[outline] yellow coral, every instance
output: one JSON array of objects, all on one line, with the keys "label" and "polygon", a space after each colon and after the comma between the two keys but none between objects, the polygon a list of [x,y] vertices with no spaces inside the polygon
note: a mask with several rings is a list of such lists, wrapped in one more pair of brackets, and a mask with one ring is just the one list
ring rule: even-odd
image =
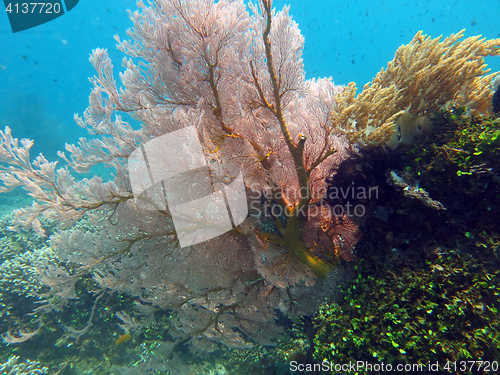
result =
[{"label": "yellow coral", "polygon": [[332,116],[347,137],[351,141],[377,145],[386,141],[394,131],[394,123],[405,110],[414,115],[427,115],[449,102],[467,106],[472,111],[483,113],[490,113],[492,92],[491,85],[494,74],[486,75],[489,71],[484,61],[485,56],[500,55],[500,39],[488,40],[479,36],[470,37],[462,40],[464,29],[458,33],[450,36],[441,41],[441,36],[433,39],[419,31],[408,45],[401,46],[397,51],[393,60],[388,63],[387,69],[382,69],[371,82],[365,85],[361,93],[355,97],[356,86],[353,82],[345,88],[341,95],[339,108]]}]

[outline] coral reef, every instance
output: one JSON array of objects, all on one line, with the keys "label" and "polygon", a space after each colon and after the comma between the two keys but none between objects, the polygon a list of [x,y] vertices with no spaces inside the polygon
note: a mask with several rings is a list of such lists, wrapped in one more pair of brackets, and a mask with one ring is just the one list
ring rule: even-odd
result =
[{"label": "coral reef", "polygon": [[[441,41],[418,33],[410,44],[399,48],[393,61],[355,96],[355,85],[336,86],[331,79],[305,79],[301,56],[304,40],[286,8],[276,12],[268,0],[247,6],[240,0],[203,1],[163,0],[145,4],[139,0],[139,10],[129,14],[134,26],[127,41],[118,40],[120,50],[126,54],[120,88],[115,81],[112,63],[106,50],[94,49],[90,59],[96,70],[88,109],[75,120],[91,134],[58,154],[67,164],[61,168],[41,155],[31,161],[32,140],[14,138],[9,127],[0,133],[0,193],[22,186],[33,199],[33,205],[14,212],[8,229],[31,231],[45,238],[33,252],[17,258],[11,277],[27,263],[35,269],[43,290],[32,288],[45,301],[35,310],[38,326],[6,332],[3,340],[11,344],[34,340],[55,340],[52,332],[43,338],[45,319],[64,326],[66,334],[55,344],[70,353],[73,339],[87,352],[97,356],[92,330],[109,334],[99,342],[111,344],[120,365],[133,363],[128,373],[180,369],[185,358],[195,362],[224,345],[242,351],[247,348],[278,345],[284,321],[314,314],[322,302],[341,298],[338,288],[353,274],[342,262],[367,257],[367,246],[359,243],[363,231],[374,245],[384,243],[374,237],[395,231],[400,244],[410,220],[387,220],[391,215],[412,213],[414,222],[437,223],[425,243],[447,236],[435,233],[452,221],[457,229],[456,201],[442,191],[443,180],[433,184],[434,168],[451,163],[460,166],[453,179],[482,174],[493,184],[499,180],[484,157],[493,155],[496,164],[497,120],[488,120],[454,133],[456,142],[429,143],[430,136],[447,137],[448,123],[430,115],[445,105],[463,105],[476,116],[489,113],[493,94],[483,57],[499,54],[500,40],[464,39],[461,32]],[[239,227],[228,213],[233,228],[214,238],[183,246],[176,224],[170,186],[178,186],[176,200],[225,192],[242,173],[249,215]],[[358,293],[385,283],[404,288],[383,273],[383,262],[375,263],[381,267],[365,285],[364,267],[346,298],[349,306],[326,306],[318,319],[317,360],[336,355],[350,355],[365,342],[352,328],[343,352],[336,345],[325,351],[326,336],[347,337],[348,322],[338,328],[331,320],[335,313],[357,325],[388,318],[374,314],[359,318]],[[449,252],[463,263],[425,263],[434,270],[403,271],[398,274],[428,282],[440,272],[451,277],[467,262],[477,268],[469,256],[459,256],[454,243]],[[432,122],[434,130],[406,143],[407,147],[389,151],[383,144],[404,127],[403,118],[415,133]],[[207,221],[215,226],[219,206],[210,212],[199,206],[191,216],[193,237],[203,236]],[[377,342],[393,346],[376,351],[386,358],[398,358],[412,348],[410,335]],[[281,347],[281,357],[310,356],[311,334],[295,337],[294,345]],[[96,165],[111,167],[115,173],[108,181],[99,176],[78,179],[74,173],[88,172]],[[182,149],[174,158],[163,149],[167,134],[195,134],[190,142],[168,141],[171,148]],[[405,194],[388,185],[386,171],[407,170],[408,180],[396,179]],[[116,323],[116,332],[95,323],[99,318]],[[434,304],[443,304],[432,287],[425,292]],[[131,349],[139,339],[148,343],[139,355]],[[223,209],[233,210],[231,195],[224,193]],[[387,316],[399,320],[406,307],[398,307]],[[189,184],[194,175],[203,175],[208,184]],[[158,180],[167,166],[180,172]],[[329,193],[348,184],[352,187],[332,197]],[[486,312],[496,307],[496,302],[481,302]],[[400,166],[389,167],[388,155],[395,156]],[[386,219],[377,229],[370,217]],[[429,330],[441,332],[439,323],[431,323]],[[18,245],[2,240],[10,252]],[[469,352],[489,353],[480,345]],[[466,282],[485,283],[480,273],[481,279],[467,278]],[[369,187],[376,187],[376,198],[371,199]],[[448,161],[439,160],[444,152],[452,155]],[[446,317],[462,322],[461,314]],[[359,183],[356,195],[352,171]],[[197,357],[185,354],[186,345]],[[465,232],[476,237],[478,228]],[[447,284],[439,278],[439,289]],[[480,303],[476,292],[473,303]]]},{"label": "coral reef", "polygon": [[500,322],[498,318],[499,298],[499,272],[494,263],[485,259],[490,253],[480,249],[468,248],[463,250],[441,249],[436,260],[427,262],[425,268],[413,270],[408,267],[398,271],[393,267],[384,267],[382,263],[376,262],[376,268],[363,262],[360,266],[360,274],[354,283],[347,289],[345,300],[341,305],[333,304],[322,308],[316,318],[317,332],[315,339],[315,362],[329,361],[344,362],[351,360],[392,363],[415,363],[427,365],[432,360],[446,360],[453,361],[476,358],[486,361],[497,360],[500,353]]},{"label": "coral reef", "polygon": [[[445,205],[447,210],[436,210],[404,197],[398,190],[383,190],[392,195],[381,202],[390,213],[387,221],[368,224],[362,241],[357,245],[358,255],[362,260],[356,266],[358,275],[344,291],[344,301],[323,306],[314,321],[316,325],[314,362],[333,361],[364,360],[370,363],[412,363],[425,365],[432,361],[476,359],[486,361],[496,360],[500,352],[498,309],[500,305],[498,285],[499,211],[500,206],[497,169],[498,161],[495,135],[498,130],[498,118],[472,115],[463,107],[455,107],[435,113],[433,121],[442,131],[431,133],[417,140],[415,144],[405,149],[394,151],[400,161],[397,168],[404,171],[413,185],[416,180]],[[480,150],[489,155],[483,159]],[[477,163],[483,167],[469,168]],[[457,173],[462,170],[471,173]]]},{"label": "coral reef", "polygon": [[[312,313],[327,294],[321,286],[332,267],[333,253],[348,259],[357,239],[355,226],[346,218],[337,223],[321,201],[327,175],[345,156],[346,142],[338,135],[330,114],[337,105],[335,97],[341,89],[329,79],[305,80],[301,56],[303,39],[287,8],[279,12],[272,11],[269,0],[251,6],[252,16],[242,1],[223,2],[165,1],[147,6],[139,2],[140,11],[130,14],[135,28],[128,33],[133,40],[120,42],[120,49],[139,62],[126,61],[126,70],[121,76],[123,88],[119,90],[114,81],[111,62],[105,50],[95,49],[90,60],[97,70],[88,110],[75,121],[98,137],[80,140],[80,144],[66,146],[70,155],[59,154],[70,166],[60,168],[40,155],[31,163],[29,151],[34,142],[14,139],[8,127],[1,135],[1,151],[3,192],[22,185],[35,200],[32,206],[14,212],[12,229],[31,229],[40,235],[46,234],[39,218],[44,217],[61,223],[48,242],[58,262],[42,258],[36,264],[42,284],[50,288],[46,304],[37,309],[38,314],[62,310],[77,294],[77,283],[90,273],[95,283],[95,300],[84,328],[67,326],[67,335],[77,339],[89,331],[98,305],[107,292],[127,294],[137,299],[136,309],[143,318],[139,324],[146,324],[158,308],[172,311],[171,339],[176,346],[188,342],[194,348],[212,351],[216,342],[244,348],[255,342],[270,344],[282,331],[275,323],[278,310],[290,316]],[[140,204],[134,195],[127,165],[133,152],[158,136],[194,125],[206,159],[211,166],[239,165],[244,176],[249,199],[258,194],[251,216],[241,227],[210,240],[182,248],[175,231],[171,207],[162,209]],[[84,172],[97,163],[111,166],[117,171],[112,180],[105,182],[99,177],[77,180],[68,169]],[[266,218],[270,233],[264,229],[261,202],[280,209],[280,213]],[[305,225],[309,233],[317,232],[323,243],[314,245],[301,237]],[[31,334],[18,332],[4,336],[9,342],[24,341]],[[119,113],[128,114],[142,124],[136,131]],[[319,220],[311,217],[312,205],[322,207]],[[88,227],[71,227],[73,222],[86,217]],[[320,257],[323,247],[338,248],[337,253],[328,250],[326,260]],[[349,240],[336,244],[344,231]],[[187,149],[188,160],[193,151]]]},{"label": "coral reef", "polygon": [[382,144],[395,130],[395,122],[406,111],[413,115],[429,116],[442,106],[450,102],[460,105],[465,105],[475,113],[492,114],[491,102],[494,93],[491,86],[493,79],[498,73],[489,74],[484,60],[485,56],[498,56],[500,52],[500,39],[487,40],[480,36],[470,37],[462,40],[464,29],[458,33],[450,36],[441,41],[441,37],[433,39],[419,31],[410,44],[401,46],[397,51],[393,60],[389,62],[386,70],[382,69],[370,83],[365,85],[361,93],[355,97],[356,86],[353,82],[341,94],[345,101],[343,110],[331,113],[341,124],[353,123],[352,129],[347,128],[347,136],[351,141],[361,141],[366,144]]},{"label": "coral reef", "polygon": [[48,367],[41,367],[37,361],[26,360],[19,364],[19,356],[11,356],[6,363],[0,363],[0,370],[2,374],[13,375],[29,375],[48,374]]}]

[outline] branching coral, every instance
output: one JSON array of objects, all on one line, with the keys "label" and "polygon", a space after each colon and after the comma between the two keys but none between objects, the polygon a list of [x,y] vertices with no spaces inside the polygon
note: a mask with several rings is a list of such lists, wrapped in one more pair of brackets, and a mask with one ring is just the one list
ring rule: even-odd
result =
[{"label": "branching coral", "polygon": [[[41,156],[32,163],[29,154],[32,142],[13,138],[9,129],[1,134],[1,174],[6,190],[22,185],[34,199],[33,206],[15,212],[14,228],[33,229],[44,236],[39,217],[46,216],[67,225],[73,220],[88,217],[91,228],[60,228],[50,239],[50,245],[62,264],[38,263],[41,281],[51,289],[46,305],[39,307],[40,312],[62,308],[75,294],[77,281],[90,272],[99,289],[87,326],[80,329],[68,327],[68,334],[77,338],[88,331],[98,302],[105,291],[127,293],[139,299],[142,304],[174,311],[172,341],[210,348],[211,342],[220,342],[237,347],[245,347],[252,341],[268,344],[281,332],[275,324],[275,308],[292,315],[310,312],[315,303],[312,298],[321,288],[313,289],[317,276],[326,277],[332,265],[317,255],[304,243],[303,226],[308,223],[308,231],[318,231],[334,247],[333,234],[322,229],[319,221],[309,220],[309,204],[320,204],[327,176],[331,173],[332,167],[348,155],[343,151],[346,143],[337,133],[330,114],[337,105],[336,96],[341,89],[329,79],[305,80],[301,55],[304,41],[287,8],[277,13],[268,0],[250,6],[252,16],[243,1],[195,1],[163,0],[148,5],[138,2],[140,10],[130,15],[135,25],[129,34],[132,40],[120,42],[119,48],[132,58],[124,60],[126,70],[120,75],[124,88],[118,88],[113,76],[113,67],[106,51],[97,48],[89,59],[97,71],[88,109],[75,121],[97,136],[66,147],[70,155],[59,154],[70,166],[59,169]],[[280,214],[269,217],[270,231],[264,229],[257,204],[255,215],[240,227],[211,240],[184,248],[179,245],[171,208],[153,209],[139,204],[134,196],[127,163],[129,156],[142,145],[164,134],[193,126],[208,165],[238,165],[245,179],[248,195],[271,192],[267,203],[279,208]],[[68,170],[84,172],[96,164],[112,166],[117,174],[106,183],[99,177],[77,181]],[[120,113],[129,115],[143,124],[137,131],[121,117]],[[353,242],[340,253],[349,255]],[[187,159],[195,152],[187,147],[185,154]]]},{"label": "branching coral", "polygon": [[480,36],[470,37],[462,40],[464,29],[458,33],[450,36],[441,41],[441,37],[433,39],[419,31],[408,45],[401,46],[397,51],[393,60],[375,76],[371,83],[366,84],[359,95],[355,97],[356,85],[352,83],[341,93],[345,103],[341,111],[334,111],[331,116],[345,126],[352,123],[352,128],[346,127],[346,135],[352,141],[361,141],[365,144],[380,144],[386,141],[394,130],[394,123],[405,110],[414,115],[430,115],[448,102],[466,106],[473,112],[491,114],[491,101],[493,94],[491,84],[496,73],[485,75],[489,72],[484,61],[485,56],[500,56],[500,39],[487,40]]}]

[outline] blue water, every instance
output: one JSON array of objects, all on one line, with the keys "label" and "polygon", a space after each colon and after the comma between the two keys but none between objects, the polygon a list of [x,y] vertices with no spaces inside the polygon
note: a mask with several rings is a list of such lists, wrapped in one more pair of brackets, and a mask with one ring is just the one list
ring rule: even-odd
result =
[{"label": "blue water", "polygon": [[[122,53],[115,49],[114,35],[118,34],[122,39],[126,38],[125,30],[131,26],[126,10],[135,8],[134,0],[83,0],[67,14],[46,24],[14,34],[11,30],[6,13],[0,11],[0,128],[11,127],[18,138],[28,137],[36,140],[33,153],[43,152],[50,159],[56,159],[56,150],[63,149],[65,142],[73,142],[87,133],[74,124],[73,117],[75,113],[82,114],[88,104],[88,96],[92,86],[87,78],[95,73],[88,59],[93,48],[107,48],[114,63],[116,75],[121,69]],[[434,37],[441,35],[445,36],[466,28],[466,36],[481,34],[488,38],[500,37],[500,31],[497,26],[500,14],[500,4],[497,0],[471,1],[330,1],[280,0],[273,3],[279,9],[285,4],[291,4],[290,11],[305,37],[304,59],[307,78],[331,76],[338,85],[354,81],[360,87],[371,79],[393,56],[398,47],[409,42],[419,29]],[[487,61],[493,70],[500,70],[500,56]]]}]

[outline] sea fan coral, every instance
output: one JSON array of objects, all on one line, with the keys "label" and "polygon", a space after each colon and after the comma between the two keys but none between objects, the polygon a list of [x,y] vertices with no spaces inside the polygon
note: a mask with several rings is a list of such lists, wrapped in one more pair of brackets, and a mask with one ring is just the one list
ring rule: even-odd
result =
[{"label": "sea fan coral", "polygon": [[[38,311],[59,309],[75,296],[75,284],[89,272],[101,289],[96,298],[96,304],[105,291],[128,293],[139,298],[142,305],[175,311],[172,340],[208,348],[213,341],[244,348],[252,341],[268,344],[281,332],[275,324],[275,308],[291,315],[311,311],[311,298],[317,275],[325,277],[331,268],[330,261],[314,254],[302,237],[302,226],[309,222],[308,206],[313,201],[320,202],[325,190],[325,179],[345,155],[342,150],[346,143],[338,136],[330,114],[337,106],[336,95],[342,90],[329,79],[305,80],[302,59],[303,38],[287,7],[278,12],[272,10],[270,0],[250,5],[251,15],[243,1],[192,1],[166,0],[150,4],[138,3],[140,11],[129,14],[135,26],[128,33],[131,41],[119,41],[119,48],[132,58],[123,60],[126,69],[120,76],[124,87],[118,88],[113,77],[113,67],[106,51],[97,48],[89,59],[97,70],[89,106],[82,117],[76,116],[77,123],[96,136],[66,147],[68,154],[59,153],[72,170],[85,172],[98,163],[115,167],[116,175],[106,183],[99,177],[77,181],[66,167],[59,168],[41,156],[32,163],[29,156],[32,141],[13,139],[9,129],[2,133],[2,161],[8,164],[1,173],[6,190],[22,184],[34,198],[33,206],[16,212],[13,228],[32,229],[44,236],[39,216],[56,218],[67,226],[76,219],[85,218],[86,226],[61,228],[50,237],[50,246],[64,266],[60,267],[42,260],[38,266],[42,282],[51,288],[49,302]],[[221,191],[235,218],[229,187],[224,179],[234,180],[232,166],[238,166],[244,179],[251,215],[241,226],[217,237],[186,246],[182,241],[171,200],[189,200],[193,194],[212,195]],[[153,182],[166,168],[179,169],[182,163],[184,169],[197,168],[201,190],[192,189],[193,173],[183,172],[152,186],[145,182],[149,174]],[[218,208],[207,210],[194,208],[203,225],[213,225]],[[161,136],[194,128],[194,138],[179,138],[169,146]],[[68,327],[69,334],[77,338],[90,328],[91,318],[88,326],[81,330]],[[316,226],[307,230],[322,233],[325,242],[332,241],[332,235]],[[119,113],[129,115],[142,126],[135,130]],[[178,148],[176,159],[170,159],[165,150]],[[268,217],[264,213],[265,204],[278,210]],[[172,185],[181,193],[171,197]]]}]

